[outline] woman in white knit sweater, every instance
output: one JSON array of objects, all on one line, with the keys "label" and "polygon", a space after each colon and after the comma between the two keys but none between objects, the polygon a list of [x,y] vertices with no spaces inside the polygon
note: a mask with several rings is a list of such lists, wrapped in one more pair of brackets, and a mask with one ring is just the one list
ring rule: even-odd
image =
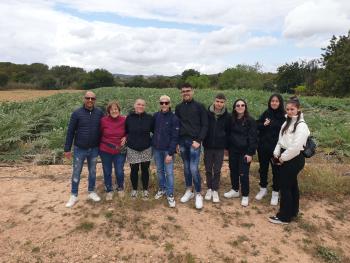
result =
[{"label": "woman in white knit sweater", "polygon": [[307,139],[310,134],[308,127],[304,120],[300,107],[300,103],[297,97],[292,97],[287,101],[286,105],[287,119],[280,129],[279,139],[274,151],[274,156],[275,162],[278,167],[280,176],[280,192],[281,198],[279,211],[276,216],[269,217],[270,222],[278,224],[287,224],[298,215],[299,209],[299,190],[297,177],[299,173],[303,168],[305,164],[305,160],[302,152],[306,143]]}]

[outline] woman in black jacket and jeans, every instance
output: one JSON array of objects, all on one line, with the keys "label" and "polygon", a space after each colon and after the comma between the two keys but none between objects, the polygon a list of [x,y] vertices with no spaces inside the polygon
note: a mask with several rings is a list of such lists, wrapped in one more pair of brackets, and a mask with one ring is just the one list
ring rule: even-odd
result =
[{"label": "woman in black jacket and jeans", "polygon": [[259,161],[260,169],[259,167],[260,181],[260,190],[255,198],[260,201],[267,193],[268,177],[268,171],[269,165],[271,162],[272,174],[273,175],[272,182],[273,182],[272,187],[271,205],[277,205],[279,200],[279,179],[278,170],[276,166],[272,164],[271,159],[273,156],[273,151],[277,143],[281,127],[285,120],[285,113],[282,96],[279,94],[274,94],[269,98],[268,105],[268,109],[262,113],[261,117],[257,120],[258,134],[258,149],[257,149]]},{"label": "woman in black jacket and jeans", "polygon": [[232,189],[224,194],[224,197],[228,198],[239,197],[239,184],[241,184],[242,197],[241,206],[248,206],[249,200],[249,170],[252,157],[255,153],[257,146],[257,138],[256,121],[249,115],[246,102],[242,99],[238,99],[233,103],[232,120],[229,129],[229,141],[228,145],[229,151],[229,160],[230,174],[232,186]]}]

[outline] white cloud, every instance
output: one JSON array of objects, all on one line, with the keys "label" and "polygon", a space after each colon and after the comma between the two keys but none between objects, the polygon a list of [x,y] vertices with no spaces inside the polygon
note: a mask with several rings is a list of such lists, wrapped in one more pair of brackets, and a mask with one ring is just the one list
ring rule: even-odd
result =
[{"label": "white cloud", "polygon": [[[51,65],[66,64],[90,69],[99,68],[105,68],[112,72],[146,74],[177,74],[191,65],[204,72],[208,73],[219,72],[227,63],[224,57],[236,51],[251,48],[258,48],[266,45],[264,38],[253,37],[243,26],[237,26],[225,27],[219,30],[211,32],[197,32],[175,29],[149,27],[145,28],[129,27],[116,24],[95,21],[91,22],[60,12],[53,10],[52,6],[44,2],[34,6],[21,2],[10,3],[12,4],[0,4],[1,14],[0,18],[1,32],[7,32],[0,35],[1,49],[7,51],[0,54],[0,60],[21,63],[28,63],[39,61]],[[270,45],[275,44],[271,40]]]},{"label": "white cloud", "polygon": [[[67,64],[88,69],[103,68],[115,73],[148,74],[178,74],[187,68],[192,67],[204,73],[216,73],[238,62],[253,61],[256,56],[265,61],[259,61],[268,69],[274,68],[279,61],[283,64],[286,59],[286,49],[281,52],[274,52],[273,47],[281,47],[285,43],[295,43],[298,47],[326,45],[332,34],[345,34],[349,26],[350,3],[338,0],[324,0],[316,1],[289,0],[283,1],[271,0],[263,2],[256,0],[239,1],[217,0],[190,1],[180,0],[157,1],[145,0],[133,1],[105,0],[95,1],[91,0],[29,1],[14,0],[0,3],[0,61],[9,61],[17,63],[25,63],[42,62],[51,65]],[[111,22],[89,21],[58,10],[57,5],[69,6],[82,14],[101,12],[113,13],[123,17],[130,17],[144,19],[154,19],[158,22],[152,21],[153,27],[126,26]],[[192,30],[181,23],[197,24],[201,26],[211,25],[218,29],[207,32]],[[159,21],[176,22],[180,29],[157,27]],[[260,56],[261,51],[270,48],[270,52]],[[240,54],[250,55],[245,58]]]},{"label": "white cloud", "polygon": [[337,35],[346,33],[350,28],[350,1],[330,0],[322,0],[320,1],[308,1],[292,10],[286,17],[285,20],[283,34],[286,38],[295,39],[297,42],[297,46],[302,47],[306,46],[323,47],[328,43],[330,38],[333,34]]}]

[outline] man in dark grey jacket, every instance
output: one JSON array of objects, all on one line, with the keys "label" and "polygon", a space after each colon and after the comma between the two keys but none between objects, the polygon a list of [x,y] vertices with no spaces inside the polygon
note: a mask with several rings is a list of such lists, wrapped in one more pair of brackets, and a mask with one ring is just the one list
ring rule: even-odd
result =
[{"label": "man in dark grey jacket", "polygon": [[98,148],[100,141],[100,121],[103,116],[103,112],[99,109],[95,107],[96,96],[93,92],[89,91],[85,93],[84,100],[84,105],[73,112],[71,116],[67,132],[66,141],[64,149],[64,154],[67,159],[71,159],[71,148],[74,140],[73,172],[72,175],[71,195],[69,200],[66,205],[66,207],[72,207],[78,200],[78,191],[81,173],[85,159],[87,159],[89,175],[88,178],[88,192],[89,190],[88,198],[96,202],[100,201],[100,197],[95,193],[96,171],[96,162],[98,154]]},{"label": "man in dark grey jacket", "polygon": [[228,138],[229,129],[230,121],[230,117],[225,106],[226,98],[224,94],[221,93],[217,94],[213,103],[208,109],[208,131],[206,136],[203,142],[204,150],[204,162],[206,171],[207,185],[208,189],[204,199],[210,201],[212,199],[214,203],[218,203],[220,201],[218,192],[220,180],[221,169],[223,162],[224,154],[224,150],[228,148],[227,142]]}]

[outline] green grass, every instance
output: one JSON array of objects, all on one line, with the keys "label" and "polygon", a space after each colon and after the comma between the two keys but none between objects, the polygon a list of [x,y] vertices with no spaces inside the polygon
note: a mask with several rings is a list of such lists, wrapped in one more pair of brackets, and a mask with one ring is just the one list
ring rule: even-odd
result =
[{"label": "green grass", "polygon": [[333,250],[327,247],[325,247],[320,245],[316,247],[316,255],[321,258],[326,262],[332,262],[334,263],[341,262],[341,259],[339,255]]},{"label": "green grass", "polygon": [[[70,115],[73,110],[82,105],[82,93],[59,94],[29,102],[6,102],[0,103],[0,162],[34,161],[39,164],[61,163],[66,131]],[[350,156],[350,98],[343,99],[314,97],[302,97],[301,102],[303,106],[306,121],[317,140],[321,151],[342,156]],[[179,90],[175,89],[116,88],[115,87],[95,89],[97,96],[97,106],[104,108],[110,100],[117,99],[121,104],[123,114],[127,114],[132,109],[135,98],[144,98],[147,103],[147,111],[151,113],[158,110],[158,98],[165,93],[171,97],[173,108],[181,101]],[[272,93],[263,91],[251,90],[230,90],[224,92],[228,99],[228,107],[231,111],[233,101],[238,98],[247,99],[249,112],[256,118],[266,109],[267,100]],[[195,99],[209,106],[218,90],[195,90]],[[284,95],[285,99],[290,95]]]}]

